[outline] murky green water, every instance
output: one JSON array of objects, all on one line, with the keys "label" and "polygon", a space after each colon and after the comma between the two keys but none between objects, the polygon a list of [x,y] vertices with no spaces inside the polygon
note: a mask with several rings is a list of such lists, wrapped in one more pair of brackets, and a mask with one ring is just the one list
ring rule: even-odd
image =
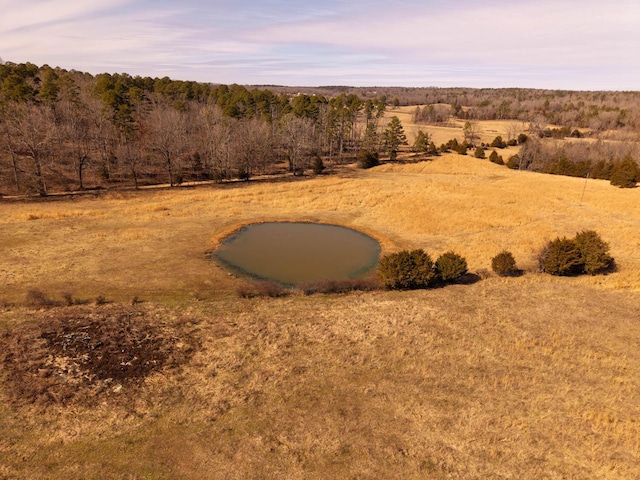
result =
[{"label": "murky green water", "polygon": [[328,279],[334,280],[360,277],[370,272],[377,263],[381,247],[375,239],[351,229],[338,226],[308,223],[264,223],[247,226],[234,235],[224,240],[215,253],[216,257],[232,268],[249,275],[290,284]]}]

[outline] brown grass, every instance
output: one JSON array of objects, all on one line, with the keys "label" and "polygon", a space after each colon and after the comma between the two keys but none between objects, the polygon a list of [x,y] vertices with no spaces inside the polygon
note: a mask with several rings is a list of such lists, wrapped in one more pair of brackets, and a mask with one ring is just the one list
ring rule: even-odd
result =
[{"label": "brown grass", "polygon": [[[516,279],[494,278],[470,285],[428,291],[359,293],[346,296],[320,296],[202,302],[171,308],[148,305],[137,310],[141,316],[161,319],[170,326],[186,325],[202,343],[190,362],[180,370],[163,370],[149,375],[139,389],[112,390],[97,397],[97,405],[48,408],[0,402],[0,453],[5,460],[0,473],[10,478],[368,478],[636,478],[639,474],[640,438],[638,384],[640,376],[640,325],[630,314],[640,307],[637,296],[564,281],[550,284],[527,276]],[[39,316],[16,310],[4,316],[4,330],[37,324]]]},{"label": "brown grass", "polygon": [[[97,390],[91,401],[49,405],[17,401],[10,369],[0,370],[0,478],[612,478],[640,477],[639,383],[640,239],[640,189],[618,190],[604,182],[588,180],[583,200],[584,180],[513,171],[470,157],[451,155],[421,164],[391,165],[291,183],[260,183],[184,190],[110,194],[102,198],[30,203],[0,203],[1,352],[18,331],[39,339],[38,325],[65,325],[113,309],[133,309],[147,321],[170,332],[186,330],[200,347],[184,365],[151,371],[133,388]],[[467,259],[471,273],[489,270],[493,255],[509,249],[526,275],[515,279],[491,276],[475,283],[419,292],[358,292],[350,294],[241,299],[235,294],[239,281],[205,256],[220,234],[247,222],[294,219],[340,224],[375,233],[386,252],[404,248],[425,248],[433,257],[452,249]],[[610,246],[620,270],[606,277],[556,278],[534,273],[536,252],[548,239],[595,229]],[[73,292],[74,303],[89,303],[100,295],[112,302],[143,303],[22,308],[29,291],[39,291],[48,302],[64,303],[65,292]],[[29,357],[28,343],[18,343],[28,361],[48,360]],[[177,343],[181,340],[173,334],[161,337]]]},{"label": "brown grass", "polygon": [[[303,220],[345,225],[376,235],[386,252],[402,248],[423,248],[435,256],[452,249],[468,259],[470,271],[490,268],[490,258],[505,248],[512,251],[520,268],[534,270],[536,253],[546,241],[559,235],[573,236],[579,230],[595,229],[609,245],[621,271],[606,277],[585,277],[578,281],[618,289],[640,289],[640,260],[636,252],[640,243],[639,189],[627,190],[614,189],[605,181],[588,180],[585,189],[585,180],[509,170],[489,162],[453,154],[425,163],[401,165],[386,164],[368,171],[347,170],[344,174],[289,183],[262,183],[183,190],[112,194],[98,199],[81,198],[72,202],[0,203],[0,271],[4,279],[3,298],[11,302],[22,302],[27,291],[35,288],[52,297],[63,291],[74,291],[78,298],[94,298],[99,294],[116,301],[126,301],[136,294],[142,299],[181,299],[199,293],[203,298],[234,294],[235,281],[205,256],[222,233],[246,223],[268,220]],[[30,215],[39,216],[39,220],[28,221]]]}]

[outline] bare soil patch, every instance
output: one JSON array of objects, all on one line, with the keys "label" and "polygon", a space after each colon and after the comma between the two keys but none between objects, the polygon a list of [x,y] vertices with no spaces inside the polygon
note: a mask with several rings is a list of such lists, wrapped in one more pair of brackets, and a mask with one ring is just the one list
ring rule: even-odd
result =
[{"label": "bare soil patch", "polygon": [[46,405],[75,403],[92,404],[109,396],[117,396],[124,387],[130,392],[143,385],[145,379],[156,372],[177,367],[187,361],[195,351],[196,345],[192,337],[181,328],[154,318],[150,311],[118,305],[99,307],[79,307],[57,308],[36,313],[28,322],[3,334],[0,338],[0,361],[4,369],[8,394],[14,402]]}]

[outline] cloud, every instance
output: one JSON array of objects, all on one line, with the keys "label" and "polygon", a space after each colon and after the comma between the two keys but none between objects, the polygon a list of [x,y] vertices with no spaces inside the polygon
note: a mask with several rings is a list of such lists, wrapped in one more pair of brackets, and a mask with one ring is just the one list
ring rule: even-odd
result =
[{"label": "cloud", "polygon": [[105,0],[94,2],[63,0],[26,0],[21,3],[0,0],[0,35],[4,60],[55,65],[98,73],[104,71],[124,71],[135,74],[229,83],[368,84],[425,85],[448,84],[488,86],[511,85],[543,86],[553,83],[563,88],[607,88],[638,88],[640,37],[640,4],[630,0],[617,1],[615,7],[595,0],[585,0],[579,3],[551,1],[464,0],[455,2],[440,0],[398,0],[394,2],[374,0],[325,0],[320,5],[290,0],[246,0],[226,1],[184,0],[180,2],[141,0]]}]

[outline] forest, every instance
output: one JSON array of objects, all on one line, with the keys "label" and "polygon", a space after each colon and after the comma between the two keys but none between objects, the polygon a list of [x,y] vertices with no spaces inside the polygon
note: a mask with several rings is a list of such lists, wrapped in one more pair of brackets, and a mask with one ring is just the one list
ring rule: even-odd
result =
[{"label": "forest", "polygon": [[[582,168],[565,168],[561,171],[579,171],[581,176],[601,161],[607,167],[624,158],[637,156],[634,140],[640,120],[640,92],[579,92],[521,89],[300,87],[223,85],[106,73],[96,75],[51,67],[6,62],[0,65],[0,195],[45,195],[55,192],[165,184],[173,186],[192,181],[244,179],[285,170],[297,176],[312,168],[319,172],[325,163],[340,164],[353,161],[361,151],[380,153],[386,147],[383,117],[392,108],[415,104],[414,122],[421,125],[445,125],[457,121],[512,120],[534,137],[564,138],[575,132],[598,139],[599,144],[562,149],[562,154],[571,165],[582,162]],[[544,165],[558,157],[559,146],[528,149],[527,160],[518,167],[549,171]]]}]

